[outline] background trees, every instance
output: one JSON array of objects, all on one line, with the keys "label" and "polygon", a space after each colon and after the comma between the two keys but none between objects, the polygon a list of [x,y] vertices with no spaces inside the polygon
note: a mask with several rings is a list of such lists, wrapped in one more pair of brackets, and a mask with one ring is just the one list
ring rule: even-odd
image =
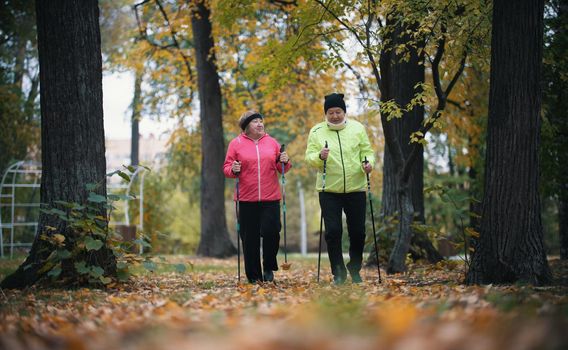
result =
[{"label": "background trees", "polygon": [[[544,114],[542,130],[542,173],[541,186],[545,200],[550,198],[557,203],[557,211],[560,253],[561,259],[568,259],[568,151],[568,118],[566,118],[566,110],[568,110],[568,103],[566,96],[568,85],[566,74],[568,67],[568,36],[566,31],[568,24],[568,7],[564,1],[548,1],[545,8],[545,25],[543,71],[543,110]],[[552,241],[548,248],[555,247],[556,234],[549,235]],[[556,233],[556,229],[551,231]]]},{"label": "background trees", "polygon": [[[165,252],[182,247],[205,255],[224,256],[231,254],[233,211],[224,212],[224,204],[230,204],[231,181],[224,183],[219,168],[225,151],[224,144],[240,132],[235,120],[246,109],[257,109],[267,117],[267,131],[287,146],[295,167],[288,180],[289,211],[299,210],[293,201],[302,188],[312,189],[314,173],[302,162],[308,128],[323,118],[321,97],[334,90],[347,92],[349,117],[366,123],[380,160],[371,179],[376,202],[386,220],[380,231],[390,272],[405,271],[408,256],[438,261],[438,238],[448,238],[458,249],[448,254],[467,253],[470,240],[479,234],[479,204],[483,191],[486,117],[489,91],[489,43],[491,3],[484,0],[436,1],[407,0],[403,1],[263,1],[219,0],[206,1],[142,0],[138,2],[101,0],[103,68],[109,72],[132,71],[134,90],[132,98],[132,164],[137,164],[137,122],[144,117],[162,121],[174,117],[178,124],[170,135],[167,165],[150,179],[146,200],[153,201],[144,219],[156,251]],[[4,168],[8,161],[39,153],[37,99],[39,88],[33,7],[8,0],[0,11],[0,165]],[[565,9],[561,1],[549,1],[545,13],[545,39],[543,80],[542,185],[548,252],[559,252],[558,231],[565,236],[566,141],[565,105]],[[308,231],[318,229],[318,207],[313,191],[305,191]],[[289,237],[297,236],[302,223],[289,221]]]},{"label": "background trees", "polygon": [[38,157],[39,125],[38,98],[39,88],[39,80],[37,54],[35,9],[33,2],[5,1],[0,9],[0,163],[0,169],[4,170],[11,162],[29,157]]}]

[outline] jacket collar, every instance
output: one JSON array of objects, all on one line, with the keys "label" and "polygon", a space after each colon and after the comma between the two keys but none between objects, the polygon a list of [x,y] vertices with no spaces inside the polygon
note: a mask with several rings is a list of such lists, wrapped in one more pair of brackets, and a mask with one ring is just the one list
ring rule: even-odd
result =
[{"label": "jacket collar", "polygon": [[266,133],[257,140],[255,140],[246,135],[244,132],[241,132],[241,136],[245,138],[254,142],[257,141],[259,141],[267,136],[269,135],[265,132]]}]

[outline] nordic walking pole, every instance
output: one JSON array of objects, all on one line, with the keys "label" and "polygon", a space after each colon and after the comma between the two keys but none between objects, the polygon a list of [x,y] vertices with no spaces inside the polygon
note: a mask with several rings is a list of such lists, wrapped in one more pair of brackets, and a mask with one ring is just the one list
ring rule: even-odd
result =
[{"label": "nordic walking pole", "polygon": [[[320,223],[319,241],[318,250],[318,264],[317,279],[317,283],[319,283],[320,277],[321,255],[322,232],[323,228],[323,211],[321,208]],[[325,192],[326,169],[326,167],[327,157],[323,162],[322,184],[322,192]],[[324,148],[328,148],[328,144],[326,140]]]},{"label": "nordic walking pole", "polygon": [[[283,210],[283,219],[284,241],[284,248],[285,262],[283,266],[282,265],[283,270],[287,270],[290,267],[287,260],[287,239],[286,216],[286,209],[285,186],[285,163],[281,161],[282,171],[281,176],[282,188]],[[280,153],[286,152],[285,151],[285,144],[282,144],[280,149]]]},{"label": "nordic walking pole", "polygon": [[[371,215],[374,242],[375,252],[377,259],[377,266],[379,278],[379,283],[382,283],[380,268],[378,249],[377,239],[376,234],[374,218],[374,214],[372,200],[372,196],[370,182],[370,177],[369,173],[366,173],[367,183],[367,187],[369,199]],[[368,161],[366,155],[363,162],[367,165]]]},{"label": "nordic walking pole", "polygon": [[235,188],[236,186],[236,200],[235,204],[236,220],[237,242],[238,265],[238,283],[240,283],[240,218],[239,207],[240,201],[239,182],[239,178],[240,172],[236,172],[238,173],[235,173],[236,177]]}]

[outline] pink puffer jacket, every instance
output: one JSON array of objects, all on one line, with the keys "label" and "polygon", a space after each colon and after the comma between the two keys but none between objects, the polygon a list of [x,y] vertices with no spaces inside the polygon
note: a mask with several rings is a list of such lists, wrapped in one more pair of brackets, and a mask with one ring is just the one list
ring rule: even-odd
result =
[{"label": "pink puffer jacket", "polygon": [[[223,167],[223,171],[226,177],[231,178],[236,178],[231,169],[233,161],[237,160],[241,162],[241,172],[239,176],[240,201],[250,202],[265,201],[274,201],[282,199],[279,186],[279,175],[282,171],[282,164],[278,162],[280,151],[280,146],[275,139],[266,134],[256,141],[242,133],[230,142]],[[292,167],[289,161],[285,166],[285,173]],[[236,200],[236,190],[233,198]]]}]

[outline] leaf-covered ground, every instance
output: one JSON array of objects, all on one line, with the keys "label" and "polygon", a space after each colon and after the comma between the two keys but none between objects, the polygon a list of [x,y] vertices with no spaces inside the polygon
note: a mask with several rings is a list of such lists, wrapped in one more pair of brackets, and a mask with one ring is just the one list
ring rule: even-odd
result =
[{"label": "leaf-covered ground", "polygon": [[[557,260],[551,261],[556,280],[555,285],[547,287],[517,286],[465,286],[460,283],[463,277],[463,266],[451,262],[436,266],[412,266],[409,275],[383,276],[383,284],[378,284],[376,269],[365,269],[363,273],[364,283],[360,285],[331,286],[327,262],[323,260],[322,283],[316,284],[316,259],[292,258],[291,270],[276,272],[277,284],[252,285],[236,283],[236,259],[220,260],[197,258],[167,257],[170,262],[192,263],[194,267],[183,273],[162,271],[137,277],[130,283],[105,290],[82,289],[72,290],[42,290],[33,288],[23,291],[4,290],[0,292],[0,349],[181,349],[373,349],[378,348],[403,349],[568,349],[568,263]],[[6,273],[18,263],[0,260],[0,274]]]}]

